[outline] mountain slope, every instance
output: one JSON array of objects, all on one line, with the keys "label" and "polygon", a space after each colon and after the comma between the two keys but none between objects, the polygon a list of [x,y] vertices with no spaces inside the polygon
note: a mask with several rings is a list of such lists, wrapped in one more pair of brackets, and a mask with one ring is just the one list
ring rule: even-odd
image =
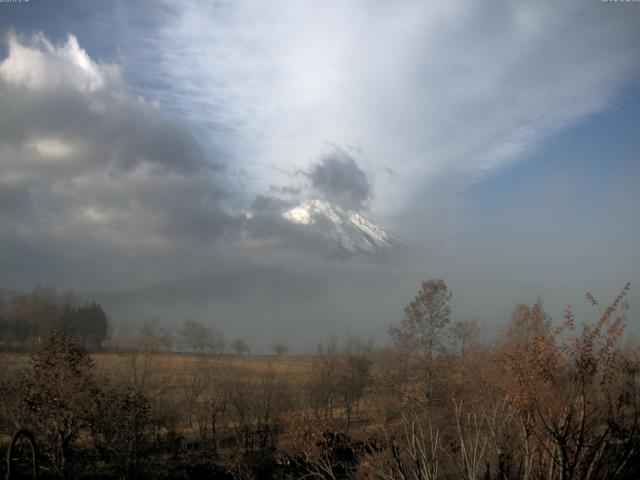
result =
[{"label": "mountain slope", "polygon": [[389,233],[353,210],[345,210],[328,202],[315,199],[306,201],[284,213],[283,218],[304,228],[312,229],[336,242],[347,251],[353,253],[361,252],[376,254],[391,251],[406,244],[398,237]]}]

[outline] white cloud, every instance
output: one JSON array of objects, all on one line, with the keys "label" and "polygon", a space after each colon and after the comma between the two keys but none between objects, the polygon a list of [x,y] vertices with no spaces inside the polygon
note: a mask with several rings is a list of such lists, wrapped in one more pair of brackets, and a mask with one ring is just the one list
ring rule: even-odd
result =
[{"label": "white cloud", "polygon": [[70,33],[65,44],[54,45],[41,33],[31,37],[28,43],[22,41],[14,34],[10,34],[8,40],[8,55],[0,64],[0,77],[9,83],[33,90],[57,89],[63,87],[71,87],[83,92],[93,92],[104,89],[108,82],[119,78],[119,69],[112,65],[100,65],[93,61],[79,45],[76,37]]},{"label": "white cloud", "polygon": [[103,223],[109,221],[109,214],[108,212],[95,207],[88,207],[85,211],[83,216],[88,220],[93,223]]},{"label": "white cloud", "polygon": [[38,139],[34,139],[28,142],[27,145],[35,150],[40,155],[46,159],[48,158],[55,159],[63,159],[69,156],[73,151],[73,147],[67,142],[58,138],[40,138]]},{"label": "white cloud", "polygon": [[291,181],[278,173],[305,169],[331,144],[360,147],[372,171],[390,167],[399,173],[393,180],[377,185],[372,207],[375,214],[390,214],[404,211],[443,176],[457,176],[465,180],[493,172],[527,154],[549,135],[604,108],[637,67],[640,35],[637,25],[640,9],[613,9],[599,2],[470,2],[322,2],[239,2],[208,4],[194,1],[182,3],[158,40],[162,71],[150,69],[150,76],[167,78],[166,87],[173,92],[179,110],[196,123],[206,117],[231,129],[221,140],[234,146],[234,162],[252,174],[253,188],[264,188],[265,184]]}]

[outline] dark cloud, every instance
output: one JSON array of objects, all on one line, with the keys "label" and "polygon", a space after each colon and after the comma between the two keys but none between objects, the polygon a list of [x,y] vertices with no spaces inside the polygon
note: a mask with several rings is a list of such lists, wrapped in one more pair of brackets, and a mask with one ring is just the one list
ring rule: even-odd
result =
[{"label": "dark cloud", "polygon": [[[241,250],[243,243],[255,244],[254,237],[265,234],[259,228],[247,228],[240,215],[231,208],[235,194],[229,185],[226,170],[204,154],[198,143],[187,130],[169,120],[161,108],[131,93],[116,67],[95,62],[81,48],[72,35],[65,43],[53,45],[42,34],[31,37],[9,36],[6,57],[0,59],[0,257],[3,267],[0,284],[24,289],[40,283],[87,290],[126,288],[192,276],[219,263],[224,243]],[[282,238],[285,233],[281,232],[273,238]]]},{"label": "dark cloud", "polygon": [[279,215],[294,204],[291,202],[277,197],[265,195],[257,195],[251,205],[252,210],[257,213],[267,213]]},{"label": "dark cloud", "polygon": [[360,210],[364,207],[365,203],[371,196],[371,186],[370,181],[365,172],[360,168],[352,157],[344,150],[336,148],[332,152],[323,156],[318,164],[314,166],[309,175],[313,187],[318,191],[328,200],[346,209]]},{"label": "dark cloud", "polygon": [[0,62],[0,159],[3,171],[0,188],[2,230],[17,231],[44,242],[55,232],[56,241],[67,238],[71,245],[77,238],[93,235],[130,246],[159,245],[185,238],[209,242],[225,234],[238,223],[226,210],[226,197],[230,194],[223,187],[222,168],[209,160],[191,135],[168,120],[159,107],[129,93],[115,66],[96,63],[82,50],[72,35],[65,44],[53,45],[41,34],[30,38],[9,37],[7,57]]}]

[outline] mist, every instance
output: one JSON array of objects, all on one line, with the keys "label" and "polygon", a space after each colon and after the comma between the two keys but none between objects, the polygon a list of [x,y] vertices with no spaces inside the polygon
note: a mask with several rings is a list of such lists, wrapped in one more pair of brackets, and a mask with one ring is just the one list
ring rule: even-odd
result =
[{"label": "mist", "polygon": [[[635,305],[640,268],[638,247],[638,140],[633,127],[639,107],[637,9],[621,6],[541,3],[521,6],[496,1],[483,8],[456,1],[446,8],[408,3],[394,6],[330,3],[321,8],[283,1],[268,9],[258,3],[214,5],[115,2],[89,11],[79,3],[68,2],[68,16],[45,4],[6,8],[0,27],[3,39],[0,60],[0,287],[25,292],[40,284],[71,290],[105,305],[114,326],[155,319],[171,329],[190,317],[250,341],[260,351],[279,338],[306,352],[321,339],[358,333],[388,342],[387,327],[398,320],[424,279],[444,278],[452,291],[453,316],[458,319],[478,318],[489,337],[519,303],[532,304],[540,295],[555,319],[570,305],[589,316],[584,295],[588,290],[606,302],[630,281],[631,329],[639,328]],[[305,227],[288,222],[282,213],[315,198],[345,212],[354,211],[403,242],[401,251],[350,252],[325,218]]]}]

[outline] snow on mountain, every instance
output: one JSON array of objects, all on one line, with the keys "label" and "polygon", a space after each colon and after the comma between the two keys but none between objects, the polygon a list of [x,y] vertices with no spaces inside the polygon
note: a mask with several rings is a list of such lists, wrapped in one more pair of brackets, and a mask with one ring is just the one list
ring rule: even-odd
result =
[{"label": "snow on mountain", "polygon": [[362,252],[375,254],[392,250],[405,244],[401,239],[389,233],[353,210],[345,210],[326,201],[314,199],[306,201],[284,213],[282,217],[291,222],[308,228],[312,228],[321,234],[335,241],[343,248],[351,253]]}]

